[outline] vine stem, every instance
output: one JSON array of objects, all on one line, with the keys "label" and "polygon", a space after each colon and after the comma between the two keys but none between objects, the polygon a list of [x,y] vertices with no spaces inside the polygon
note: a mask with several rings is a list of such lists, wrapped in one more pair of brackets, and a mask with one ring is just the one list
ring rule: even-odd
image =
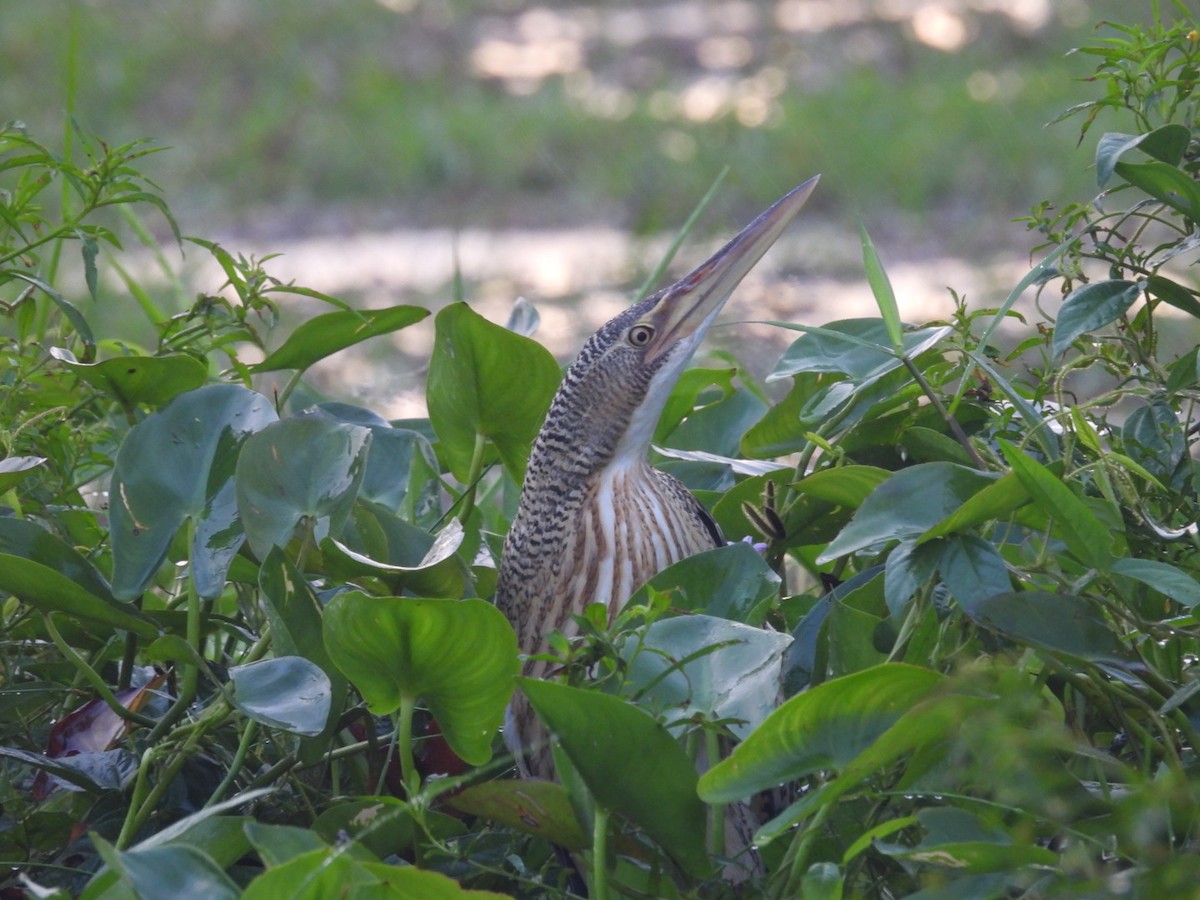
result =
[{"label": "vine stem", "polygon": [[905,355],[902,360],[911,375],[942,417],[958,442],[962,445],[975,466],[982,471],[987,471],[988,467],[971,444],[968,437],[956,419],[946,408],[916,365]]},{"label": "vine stem", "polygon": [[608,886],[607,855],[609,812],[598,803],[594,805],[593,821],[592,872],[593,878],[592,891],[593,900],[608,900],[609,896]]}]

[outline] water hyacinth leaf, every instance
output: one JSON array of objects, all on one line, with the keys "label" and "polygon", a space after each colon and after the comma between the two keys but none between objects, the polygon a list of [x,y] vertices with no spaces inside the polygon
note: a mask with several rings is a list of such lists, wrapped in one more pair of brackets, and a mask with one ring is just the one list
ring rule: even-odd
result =
[{"label": "water hyacinth leaf", "polygon": [[684,370],[672,390],[657,424],[653,442],[660,443],[701,403],[701,397],[716,394],[716,403],[735,393],[733,379],[737,374],[737,368],[715,368],[693,367]]},{"label": "water hyacinth leaf", "polygon": [[365,310],[339,310],[319,315],[304,322],[294,330],[283,344],[250,370],[257,374],[285,369],[304,370],[323,358],[373,337],[394,332],[424,319],[429,315],[429,310],[416,306],[401,305],[381,309]]},{"label": "water hyacinth leaf", "polygon": [[50,353],[89,384],[114,398],[127,410],[141,404],[159,408],[182,393],[199,388],[207,378],[208,368],[205,362],[189,354],[177,353],[154,356],[133,355],[113,358],[95,363],[79,363],[69,351],[53,348]]},{"label": "water hyacinth leaf", "polygon": [[761,625],[772,600],[778,593],[780,578],[750,544],[739,542],[697,554],[669,567],[656,575],[633,596],[631,603],[646,603],[649,589],[661,592],[672,592],[672,607],[755,625]]},{"label": "water hyacinth leaf", "polygon": [[1023,487],[1042,511],[1053,519],[1073,555],[1090,567],[1104,571],[1112,562],[1111,550],[1112,536],[1108,529],[1067,486],[1042,465],[1015,446],[998,439],[1002,453]]},{"label": "water hyacinth leaf", "polygon": [[1079,659],[1096,662],[1120,662],[1127,654],[1113,627],[1090,602],[1078,596],[1040,591],[1022,591],[996,595],[980,601],[965,612],[979,624],[1019,642]]},{"label": "water hyacinth leaf", "polygon": [[491,739],[501,724],[518,668],[516,637],[505,616],[493,605],[483,600],[447,600],[376,597],[353,591],[337,595],[326,608],[323,623],[324,642],[334,662],[359,690],[373,713],[385,715],[397,709],[404,698],[424,700],[454,752],[468,762],[478,766],[491,758]]},{"label": "water hyacinth leaf", "polygon": [[[72,786],[76,789],[97,793],[102,793],[105,787],[94,779],[87,766],[71,765],[71,757],[56,759],[37,753],[0,746],[0,757],[29,765],[53,778],[64,786]],[[136,759],[133,764],[136,772]]]},{"label": "water hyacinth leaf", "polygon": [[960,608],[968,611],[980,602],[991,596],[1012,591],[1012,583],[1004,561],[993,544],[975,535],[965,534],[948,537],[943,544],[938,562],[938,568],[944,583]]},{"label": "water hyacinth leaf", "polygon": [[282,656],[230,668],[229,675],[233,687],[232,702],[247,716],[263,725],[301,735],[314,736],[324,731],[331,703],[331,687],[329,678],[317,664],[298,656]]},{"label": "water hyacinth leaf", "polygon": [[469,787],[451,797],[448,802],[455,809],[532,834],[540,835],[570,850],[584,850],[591,842],[580,826],[566,789],[562,784],[534,779],[488,781]]},{"label": "water hyacinth leaf", "polygon": [[458,519],[450,519],[436,536],[373,504],[360,502],[355,505],[342,536],[346,541],[328,540],[321,544],[331,574],[348,579],[365,575],[379,578],[397,592],[404,591],[418,596],[456,598],[463,595],[468,579],[466,568],[456,554],[463,543],[465,532]]},{"label": "water hyacinth leaf", "polygon": [[461,481],[468,479],[478,440],[491,441],[508,471],[517,483],[522,482],[528,453],[561,378],[560,368],[548,350],[531,340],[487,321],[464,303],[454,303],[440,311],[435,319],[436,331],[427,384],[427,399],[430,421],[438,437],[451,472]]},{"label": "water hyacinth leaf", "polygon": [[831,561],[839,557],[889,540],[910,538],[921,534],[954,512],[970,498],[993,482],[993,477],[970,468],[947,462],[935,462],[915,465],[896,472],[876,487],[861,505],[851,521],[817,558],[817,564]]},{"label": "water hyacinth leaf", "polygon": [[836,864],[828,862],[819,862],[810,866],[801,880],[800,895],[808,900],[841,900],[843,893],[843,880],[841,871]]},{"label": "water hyacinth leaf", "polygon": [[1071,292],[1062,303],[1055,323],[1052,349],[1053,355],[1058,356],[1071,346],[1080,336],[1097,330],[1115,321],[1127,311],[1142,293],[1141,283],[1122,280],[1111,280],[1086,284]]},{"label": "water hyacinth leaf", "polygon": [[606,809],[620,813],[638,824],[689,873],[698,877],[711,871],[705,848],[705,808],[696,793],[697,776],[692,761],[672,735],[647,712],[618,697],[551,682],[522,678],[517,681],[540,718],[548,727],[598,803]]},{"label": "water hyacinth leaf", "polygon": [[303,416],[276,422],[247,439],[238,459],[236,473],[237,508],[251,549],[259,559],[264,559],[274,546],[287,547],[302,519],[312,522],[316,541],[338,533],[350,511],[362,480],[371,431],[364,427],[338,423],[319,416]]},{"label": "water hyacinth leaf", "polygon": [[175,534],[188,518],[195,522],[195,541],[189,551],[196,588],[202,597],[215,597],[225,586],[225,574],[244,537],[237,515],[233,474],[241,446],[248,436],[278,419],[267,397],[234,385],[222,384],[208,386],[180,395],[159,412],[150,415],[128,432],[117,453],[110,496],[110,518],[113,553],[113,592],[120,599],[134,599],[145,590],[165,558]]},{"label": "water hyacinth leaf", "polygon": [[699,795],[709,803],[725,803],[743,799],[761,790],[823,770],[842,771],[896,723],[901,716],[942,684],[943,676],[931,670],[897,663],[886,663],[820,684],[787,700],[723,760],[700,777]]},{"label": "water hyacinth leaf", "polygon": [[793,639],[788,635],[706,615],[694,615],[661,619],[652,623],[638,641],[628,641],[621,654],[629,663],[625,687],[636,695],[640,706],[665,716],[668,724],[701,717],[710,721],[721,719],[737,720],[729,725],[736,737],[744,737],[773,710],[780,683],[782,658]]},{"label": "water hyacinth leaf", "polygon": [[1124,558],[1116,561],[1112,567],[1112,572],[1139,581],[1188,608],[1192,608],[1200,603],[1200,584],[1191,576],[1173,565],[1155,560]]}]

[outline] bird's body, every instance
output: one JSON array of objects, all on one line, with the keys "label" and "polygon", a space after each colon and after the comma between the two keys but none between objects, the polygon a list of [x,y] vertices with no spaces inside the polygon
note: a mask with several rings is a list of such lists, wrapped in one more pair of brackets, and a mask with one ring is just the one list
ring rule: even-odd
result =
[{"label": "bird's body", "polygon": [[[532,449],[518,510],[506,539],[497,588],[497,603],[517,631],[519,647],[527,656],[546,652],[545,634],[556,629],[571,637],[575,630],[572,618],[592,602],[606,605],[610,619],[639,587],[664,568],[684,558],[724,543],[718,527],[680,481],[649,466],[648,447],[665,403],[688,360],[734,288],[795,215],[817,182],[812,178],[771,207],[714,256],[682,280],[630,307],[591,336],[566,374]],[[506,734],[524,772],[549,776],[549,753],[538,747],[540,731],[529,707],[517,696]],[[524,674],[545,678],[549,663],[531,659]]]}]

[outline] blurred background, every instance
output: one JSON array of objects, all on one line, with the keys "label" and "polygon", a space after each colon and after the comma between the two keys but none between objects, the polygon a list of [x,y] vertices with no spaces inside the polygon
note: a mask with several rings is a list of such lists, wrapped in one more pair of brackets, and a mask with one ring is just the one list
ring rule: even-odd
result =
[{"label": "blurred background", "polygon": [[[1038,239],[1014,220],[1040,200],[1086,200],[1093,194],[1092,136],[1077,148],[1080,120],[1046,124],[1100,90],[1084,82],[1095,60],[1068,51],[1095,38],[1101,20],[1149,21],[1151,4],[1116,0],[750,0],[527,4],[505,0],[6,0],[0,25],[0,117],[24,121],[37,138],[53,145],[70,113],[82,129],[113,144],[146,136],[172,149],[144,160],[144,170],[160,185],[182,229],[247,255],[280,252],[268,271],[370,308],[407,302],[437,307],[453,299],[456,269],[463,295],[490,318],[503,322],[518,295],[532,300],[543,318],[537,337],[565,362],[584,336],[622,307],[724,167],[729,174],[671,270],[679,273],[788,189],[818,171],[823,179],[807,210],[730,303],[725,320],[776,319],[815,323],[873,313],[862,274],[858,224],[869,229],[909,320],[944,317],[954,309],[949,287],[979,305],[995,305],[1025,272]],[[361,357],[334,357],[317,374],[324,388],[396,416],[416,410],[431,331],[408,329]],[[761,374],[796,333],[739,324],[718,330],[711,342],[742,356]],[[223,279],[195,247],[178,263],[186,290],[215,290]],[[297,318],[325,310],[299,303]]]}]

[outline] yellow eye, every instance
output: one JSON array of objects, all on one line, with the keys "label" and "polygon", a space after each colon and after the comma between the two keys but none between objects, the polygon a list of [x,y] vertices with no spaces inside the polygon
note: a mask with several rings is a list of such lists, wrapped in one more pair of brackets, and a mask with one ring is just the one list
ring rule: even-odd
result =
[{"label": "yellow eye", "polygon": [[630,345],[636,348],[642,348],[648,345],[655,333],[654,327],[646,324],[639,324],[631,328],[627,336],[627,339]]}]

